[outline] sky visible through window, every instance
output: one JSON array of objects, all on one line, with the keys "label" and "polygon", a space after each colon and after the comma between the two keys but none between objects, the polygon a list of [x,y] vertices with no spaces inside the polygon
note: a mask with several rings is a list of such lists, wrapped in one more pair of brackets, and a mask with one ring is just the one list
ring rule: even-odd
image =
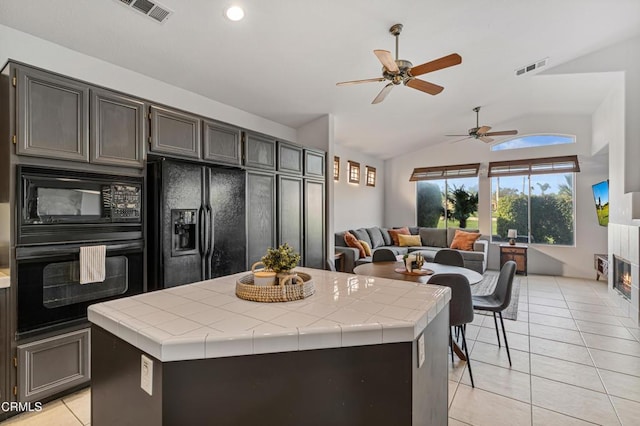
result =
[{"label": "sky visible through window", "polygon": [[496,151],[545,146],[575,143],[575,137],[571,136],[555,135],[534,135],[532,136],[527,136],[515,138],[492,146],[490,151]]}]

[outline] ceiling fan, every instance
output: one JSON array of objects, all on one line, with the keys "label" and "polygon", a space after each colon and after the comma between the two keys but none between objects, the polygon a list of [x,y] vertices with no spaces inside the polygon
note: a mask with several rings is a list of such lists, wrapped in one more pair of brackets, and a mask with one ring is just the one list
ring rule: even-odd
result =
[{"label": "ceiling fan", "polygon": [[472,109],[476,114],[476,127],[472,128],[468,130],[468,134],[462,135],[445,135],[448,136],[465,136],[464,138],[451,142],[453,143],[461,141],[467,139],[471,138],[478,139],[486,143],[490,143],[495,140],[489,136],[496,136],[517,135],[519,131],[515,130],[500,131],[488,132],[492,128],[489,126],[479,126],[479,112],[482,107],[478,106]]},{"label": "ceiling fan", "polygon": [[379,92],[371,104],[376,104],[382,102],[395,85],[403,84],[417,90],[433,95],[441,93],[444,87],[416,78],[417,76],[449,67],[460,64],[462,60],[461,56],[455,53],[443,57],[414,67],[410,61],[398,59],[398,54],[399,36],[403,28],[403,24],[395,24],[388,31],[396,37],[396,56],[394,61],[391,51],[383,50],[374,50],[374,53],[383,65],[382,73],[382,77],[360,80],[341,82],[337,83],[338,86],[373,82],[391,81]]}]

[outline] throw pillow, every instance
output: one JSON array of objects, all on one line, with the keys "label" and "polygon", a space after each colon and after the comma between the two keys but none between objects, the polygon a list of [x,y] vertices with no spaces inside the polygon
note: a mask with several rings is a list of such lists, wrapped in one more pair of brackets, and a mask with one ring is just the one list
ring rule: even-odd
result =
[{"label": "throw pillow", "polygon": [[362,245],[354,235],[349,232],[345,232],[344,238],[347,245],[348,246],[353,248],[357,248],[359,251],[359,258],[366,257],[365,251],[363,246]]},{"label": "throw pillow", "polygon": [[421,244],[421,240],[419,235],[410,235],[398,234],[399,244],[399,246],[403,247],[420,246]]},{"label": "throw pillow", "polygon": [[362,228],[361,228],[353,230],[349,230],[349,232],[355,236],[358,240],[361,240],[366,241],[371,247],[371,240],[369,235],[366,229]]},{"label": "throw pillow", "polygon": [[404,228],[393,229],[389,229],[388,232],[392,239],[393,243],[393,245],[398,246],[399,246],[399,242],[398,235],[401,234],[406,235],[410,235],[409,229],[406,227],[402,227]]},{"label": "throw pillow", "polygon": [[453,240],[450,247],[452,249],[457,249],[467,251],[472,251],[475,242],[481,235],[480,233],[468,232],[456,230]]},{"label": "throw pillow", "polygon": [[371,248],[369,244],[365,241],[363,240],[359,240],[360,244],[363,246],[364,250],[366,256],[371,256],[372,254]]},{"label": "throw pillow", "polygon": [[389,246],[393,244],[393,241],[388,231],[390,231],[386,228],[380,228],[380,229],[384,242],[383,246],[384,245]]},{"label": "throw pillow", "polygon": [[371,227],[373,228],[368,228],[366,229],[370,237],[371,241],[371,248],[377,248],[385,245],[384,237],[383,236],[382,232],[379,227]]}]

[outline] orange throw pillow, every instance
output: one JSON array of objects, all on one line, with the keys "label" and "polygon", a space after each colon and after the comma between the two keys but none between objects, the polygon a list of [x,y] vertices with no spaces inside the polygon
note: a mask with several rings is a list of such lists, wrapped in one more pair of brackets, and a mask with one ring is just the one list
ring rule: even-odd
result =
[{"label": "orange throw pillow", "polygon": [[467,232],[459,230],[455,230],[454,238],[451,244],[451,249],[457,249],[467,251],[473,251],[474,242],[482,235],[478,232]]},{"label": "orange throw pillow", "polygon": [[360,258],[366,257],[365,249],[359,241],[354,235],[349,232],[345,232],[344,237],[345,242],[349,247],[356,248],[359,250]]},{"label": "orange throw pillow", "polygon": [[398,234],[409,235],[411,235],[409,230],[407,226],[402,228],[396,229],[389,229],[388,232],[390,235],[393,241],[393,245],[398,246],[400,245],[399,241]]}]

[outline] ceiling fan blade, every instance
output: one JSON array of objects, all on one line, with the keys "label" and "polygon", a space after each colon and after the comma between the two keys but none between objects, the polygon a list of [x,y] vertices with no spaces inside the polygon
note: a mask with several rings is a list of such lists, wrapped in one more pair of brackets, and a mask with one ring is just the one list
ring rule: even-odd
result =
[{"label": "ceiling fan blade", "polygon": [[[452,144],[460,142],[471,138],[470,136],[466,136],[468,137],[463,137],[465,138],[455,140],[448,142],[448,144]],[[451,135],[446,135],[449,136],[453,136]]]},{"label": "ceiling fan blade", "polygon": [[380,82],[386,80],[382,77],[378,78],[375,78],[359,80],[356,80],[341,82],[336,83],[337,86],[348,85],[358,84],[372,82]]},{"label": "ceiling fan blade", "polygon": [[490,126],[482,126],[476,130],[476,133],[481,134],[483,135],[487,133],[491,128]]},{"label": "ceiling fan blade", "polygon": [[380,61],[385,68],[392,73],[396,73],[400,71],[390,51],[384,50],[374,50],[374,53]]},{"label": "ceiling fan blade", "polygon": [[481,136],[477,138],[486,143],[490,143],[494,141],[495,140],[489,137],[483,136]]},{"label": "ceiling fan blade", "polygon": [[430,83],[420,79],[413,78],[411,79],[405,80],[405,85],[432,95],[436,95],[443,91],[444,87]]},{"label": "ceiling fan blade", "polygon": [[460,64],[462,61],[461,55],[454,53],[426,63],[413,67],[409,71],[412,76],[417,76],[442,69]]},{"label": "ceiling fan blade", "polygon": [[515,130],[509,130],[507,131],[499,131],[486,133],[483,135],[488,136],[496,136],[513,135],[517,135],[519,131]]},{"label": "ceiling fan blade", "polygon": [[444,136],[453,137],[463,137],[461,136],[471,137],[467,134],[454,134],[456,135],[452,134],[449,134]]},{"label": "ceiling fan blade", "polygon": [[382,102],[386,97],[393,87],[395,85],[392,83],[388,83],[379,93],[372,102],[372,104],[376,104]]}]

